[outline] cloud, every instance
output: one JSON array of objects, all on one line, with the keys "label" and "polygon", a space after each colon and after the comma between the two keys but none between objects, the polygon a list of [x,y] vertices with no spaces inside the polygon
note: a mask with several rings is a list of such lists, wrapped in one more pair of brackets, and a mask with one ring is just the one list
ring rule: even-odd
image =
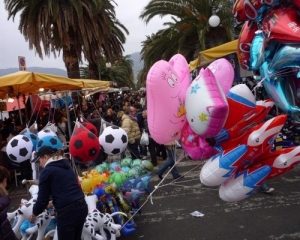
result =
[{"label": "cloud", "polygon": [[[62,59],[62,55],[55,59],[52,54],[50,57],[46,57],[42,60],[36,55],[34,50],[29,50],[29,44],[25,40],[23,36],[18,29],[19,21],[18,15],[13,23],[11,18],[8,22],[7,17],[8,15],[5,9],[3,1],[0,1],[0,32],[1,36],[0,41],[0,57],[1,69],[19,67],[18,62],[18,56],[24,56],[26,59],[26,63],[27,67],[52,67],[64,69],[66,68]],[[118,5],[116,8],[116,14],[119,21],[128,29],[130,33],[124,46],[125,50],[125,55],[141,51],[141,42],[145,40],[147,35],[148,36],[163,28],[163,23],[167,18],[162,19],[156,16],[147,26],[139,17],[144,7],[148,4],[149,0],[114,0]]]}]

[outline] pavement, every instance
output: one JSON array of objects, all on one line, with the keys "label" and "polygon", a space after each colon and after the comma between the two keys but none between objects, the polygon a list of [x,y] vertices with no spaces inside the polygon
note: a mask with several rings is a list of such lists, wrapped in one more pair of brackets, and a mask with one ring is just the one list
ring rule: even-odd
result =
[{"label": "pavement", "polygon": [[[270,194],[255,192],[249,197],[243,201],[232,203],[225,202],[218,197],[218,188],[208,187],[204,186],[200,183],[199,176],[203,161],[194,161],[184,158],[178,165],[179,172],[185,177],[174,182],[169,174],[160,186],[158,186],[160,180],[154,173],[150,183],[151,190],[156,190],[151,194],[152,199],[146,195],[141,199],[140,204],[142,205],[141,214],[136,214],[133,218],[137,226],[135,232],[127,236],[122,236],[117,239],[122,240],[168,240],[172,239],[177,240],[214,240],[218,239],[225,240],[279,240],[300,239],[300,193],[299,189],[300,183],[300,168],[297,167],[281,177],[278,177],[267,182],[268,186],[275,188],[275,191]],[[20,202],[21,198],[28,198],[26,187],[19,186],[10,189],[10,195],[12,199],[10,207],[11,211],[15,210]],[[199,211],[205,215],[202,217],[194,217],[190,214],[195,211]]]}]

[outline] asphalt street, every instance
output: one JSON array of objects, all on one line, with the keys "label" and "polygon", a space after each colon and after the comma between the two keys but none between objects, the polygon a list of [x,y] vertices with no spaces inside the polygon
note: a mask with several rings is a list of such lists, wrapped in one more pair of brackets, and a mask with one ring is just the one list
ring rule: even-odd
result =
[{"label": "asphalt street", "polygon": [[[245,200],[233,203],[227,203],[220,199],[218,195],[218,188],[206,187],[200,184],[199,175],[203,162],[199,162],[183,159],[178,165],[180,174],[184,174],[184,178],[173,182],[171,176],[167,176],[161,185],[155,188],[159,183],[159,178],[154,174],[150,184],[151,189],[155,190],[152,194],[152,199],[146,195],[141,199],[140,204],[143,205],[141,214],[136,214],[133,218],[137,226],[135,232],[127,236],[122,236],[117,239],[122,240],[197,240],[201,239],[206,240],[213,240],[217,239],[226,240],[255,240],[260,239],[273,240],[300,239],[300,229],[299,224],[300,214],[300,193],[299,189],[300,175],[300,168],[296,168],[281,177],[276,178],[268,181],[268,185],[275,188],[275,191],[271,194],[256,192]],[[16,209],[20,202],[20,198],[28,198],[26,191],[26,187],[17,187],[10,191],[12,202],[10,208],[12,211]],[[202,217],[194,217],[190,214],[195,211],[199,211],[205,215]]]},{"label": "asphalt street", "polygon": [[[200,184],[199,175],[202,164],[199,162],[194,162],[190,160],[183,160],[179,165],[179,172],[186,175],[183,179],[172,183],[171,176],[164,181],[164,186],[157,189],[153,194],[152,200],[153,204],[149,201],[143,206],[141,215],[133,216],[137,225],[136,232],[128,236],[118,238],[121,240],[136,240],[140,239],[147,240],[168,240],[172,239],[179,240],[213,240],[217,239],[226,240],[255,240],[262,239],[271,240],[300,239],[299,215],[300,209],[300,193],[299,189],[300,175],[300,169],[296,168],[285,175],[281,177],[268,181],[268,185],[276,189],[272,194],[268,194],[256,192],[248,198],[242,201],[234,203],[227,203],[220,199],[218,195],[218,188],[206,187]],[[197,210],[205,215],[202,217],[194,217],[189,214]],[[151,184],[152,188],[159,183],[159,179],[155,176],[152,180]]]}]

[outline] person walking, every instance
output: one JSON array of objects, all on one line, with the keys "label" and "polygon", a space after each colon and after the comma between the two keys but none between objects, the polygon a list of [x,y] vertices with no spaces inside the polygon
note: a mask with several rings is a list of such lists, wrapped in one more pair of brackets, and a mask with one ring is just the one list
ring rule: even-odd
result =
[{"label": "person walking", "polygon": [[85,220],[88,213],[88,208],[86,203],[84,194],[80,186],[77,178],[68,161],[63,156],[63,151],[61,150],[63,146],[60,140],[55,136],[47,136],[40,139],[37,144],[37,155],[31,162],[35,162],[39,161],[40,167],[43,168],[39,180],[39,188],[38,197],[33,207],[33,210],[29,220],[32,223],[34,223],[38,215],[44,211],[47,207],[51,196],[56,213],[57,231],[59,240],[81,240],[82,231]]},{"label": "person walking", "polygon": [[[143,110],[141,106],[139,103],[135,103],[134,106],[137,111],[136,114],[137,122],[141,133],[142,135],[143,129],[145,129],[143,113],[144,108]],[[140,155],[143,160],[147,159],[147,147],[142,145],[139,142]]]},{"label": "person walking", "polygon": [[141,133],[137,122],[137,118],[135,117],[136,113],[136,109],[132,106],[128,107],[125,113],[122,117],[122,121],[121,128],[125,130],[128,136],[128,148],[130,152],[132,159],[140,159],[139,146],[139,142],[141,137]]},{"label": "person walking", "polygon": [[175,165],[175,152],[176,146],[175,141],[172,142],[166,145],[166,147],[168,158],[159,168],[156,172],[156,173],[161,180],[163,179],[163,175],[164,173],[169,167],[172,168],[171,173],[173,177],[174,180],[178,179],[183,177],[183,176],[179,174],[177,167]]},{"label": "person walking", "polygon": [[144,119],[144,128],[146,133],[148,133],[149,137],[149,142],[148,147],[152,164],[154,165],[152,166],[157,166],[157,161],[156,148],[156,144],[155,140],[151,137],[151,135],[149,131],[147,117],[147,110],[144,110],[142,114],[142,115]]},{"label": "person walking", "polygon": [[10,173],[5,167],[1,166],[0,167],[0,240],[16,240],[18,239],[12,230],[11,225],[8,219],[7,218],[7,212],[9,208],[10,202],[11,201],[8,195],[8,193],[6,189],[7,183],[7,179],[10,175]]}]

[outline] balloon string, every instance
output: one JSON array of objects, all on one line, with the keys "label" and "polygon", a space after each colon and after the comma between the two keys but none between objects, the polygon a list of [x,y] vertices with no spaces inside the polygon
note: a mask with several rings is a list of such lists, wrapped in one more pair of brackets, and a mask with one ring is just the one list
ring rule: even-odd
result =
[{"label": "balloon string", "polygon": [[282,69],[284,70],[280,70],[267,76],[268,77],[265,77],[257,83],[255,87],[253,88],[252,92],[256,92],[257,88],[262,86],[262,84],[267,78],[275,76],[278,77],[286,75],[284,74],[289,74],[294,72],[294,70],[290,69]]},{"label": "balloon string", "polygon": [[[197,178],[189,180],[184,181],[180,181],[180,184],[178,184],[176,183],[177,179],[174,180],[169,183],[165,184],[163,184],[163,183],[165,179],[176,165],[183,159],[185,158],[185,156],[184,151],[183,151],[178,158],[178,159],[172,167],[158,184],[158,185],[155,186],[153,191],[148,195],[144,203],[131,215],[119,231],[121,231],[124,226],[131,221],[138,212],[145,206],[148,201],[153,205],[153,196],[156,191],[160,188],[172,185],[186,187],[189,185],[182,185],[181,183],[185,183],[195,181],[195,180],[199,181],[199,179]],[[183,176],[187,175],[188,174],[196,169],[200,167],[202,167],[205,162],[206,161],[199,161],[199,163],[188,171],[183,174]],[[176,160],[176,153],[174,153],[174,156]]]}]

